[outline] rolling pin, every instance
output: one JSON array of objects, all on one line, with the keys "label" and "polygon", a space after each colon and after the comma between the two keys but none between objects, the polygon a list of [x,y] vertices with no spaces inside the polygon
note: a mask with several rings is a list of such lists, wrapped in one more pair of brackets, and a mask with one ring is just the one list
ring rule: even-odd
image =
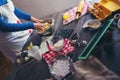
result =
[{"label": "rolling pin", "polygon": [[84,6],[84,2],[85,4],[84,0],[80,0],[79,4],[77,8],[76,14],[76,18],[77,20],[80,16]]}]

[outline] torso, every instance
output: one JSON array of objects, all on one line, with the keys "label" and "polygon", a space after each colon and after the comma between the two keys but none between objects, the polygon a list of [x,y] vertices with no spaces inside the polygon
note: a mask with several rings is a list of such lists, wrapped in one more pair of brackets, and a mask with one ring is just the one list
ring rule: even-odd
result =
[{"label": "torso", "polygon": [[[23,30],[25,31],[10,32],[4,32],[0,31],[0,50],[4,55],[5,53],[5,57],[6,55],[13,63],[15,59],[16,58],[15,53],[19,52],[23,47],[27,40],[27,39],[29,36],[30,35],[29,30]],[[21,21],[18,19],[14,13],[14,7],[13,3],[9,0],[7,1],[9,2],[1,6],[0,7],[0,13],[3,19],[4,20],[5,20],[9,23],[16,23]]]}]

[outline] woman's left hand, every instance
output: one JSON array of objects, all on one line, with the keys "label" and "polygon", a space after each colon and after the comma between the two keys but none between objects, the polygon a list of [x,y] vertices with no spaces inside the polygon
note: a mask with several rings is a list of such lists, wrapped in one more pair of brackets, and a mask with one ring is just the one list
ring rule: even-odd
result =
[{"label": "woman's left hand", "polygon": [[39,19],[38,19],[32,16],[31,17],[31,21],[35,23],[42,23],[44,21]]}]

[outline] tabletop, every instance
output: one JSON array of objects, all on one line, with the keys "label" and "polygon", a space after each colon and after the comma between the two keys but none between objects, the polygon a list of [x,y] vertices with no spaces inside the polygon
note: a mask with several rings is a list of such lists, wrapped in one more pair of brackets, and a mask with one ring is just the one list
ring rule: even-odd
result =
[{"label": "tabletop", "polygon": [[[50,78],[51,76],[49,72],[49,70],[47,64],[43,59],[39,62],[35,61],[37,60],[34,60],[34,59],[29,62],[25,64],[21,65],[19,64],[15,64],[12,69],[9,75],[8,76],[7,80],[45,80],[46,78]],[[97,31],[92,31],[87,29],[83,29],[82,27],[86,20],[93,18],[92,19],[96,18],[92,15],[93,14],[88,13],[81,17],[79,19],[72,22],[66,25],[63,25],[63,16],[62,18],[64,11],[65,13],[68,9],[67,10],[63,10],[50,15],[45,17],[43,17],[43,19],[48,18],[53,18],[55,21],[55,23],[53,27],[54,31],[53,35],[55,35],[56,32],[60,30],[67,29],[74,29],[73,33],[72,34],[73,36],[76,32],[79,36],[79,39],[77,40],[82,41],[84,40],[88,42],[90,41]],[[101,41],[97,44],[96,49],[94,49],[91,53],[91,55],[94,51],[94,55],[98,57],[101,62],[105,65],[111,70],[116,73],[120,75],[120,70],[119,70],[115,68],[120,68],[119,64],[119,60],[120,60],[117,56],[118,54],[120,57],[120,54],[117,53],[120,52],[120,50],[118,48],[120,48],[119,41],[118,44],[115,44],[111,46],[109,46],[109,50],[105,51],[101,50],[103,46],[102,44],[111,42],[111,38],[112,40],[116,40],[116,37],[117,39],[119,35],[120,36],[119,30],[115,30],[110,33],[110,34],[108,33],[109,36],[111,36],[110,38],[106,37],[108,38],[103,37]],[[78,57],[85,47],[86,46],[81,46],[76,48],[75,53],[72,57],[74,62],[76,62],[78,59]],[[113,48],[114,50],[115,48],[115,51],[112,52]],[[112,39],[114,37],[115,39]],[[116,48],[118,50],[116,51]],[[117,34],[117,37],[116,35]],[[71,37],[70,38],[71,40]],[[113,65],[114,64],[116,65]]]}]

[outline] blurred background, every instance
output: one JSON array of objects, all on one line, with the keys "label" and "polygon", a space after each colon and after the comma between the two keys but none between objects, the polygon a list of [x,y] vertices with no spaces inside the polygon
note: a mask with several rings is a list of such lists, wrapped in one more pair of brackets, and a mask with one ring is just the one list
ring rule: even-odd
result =
[{"label": "blurred background", "polygon": [[61,10],[64,9],[65,9],[78,5],[78,4],[80,0],[12,0],[15,6],[32,15],[36,17],[44,17],[45,16]]}]

